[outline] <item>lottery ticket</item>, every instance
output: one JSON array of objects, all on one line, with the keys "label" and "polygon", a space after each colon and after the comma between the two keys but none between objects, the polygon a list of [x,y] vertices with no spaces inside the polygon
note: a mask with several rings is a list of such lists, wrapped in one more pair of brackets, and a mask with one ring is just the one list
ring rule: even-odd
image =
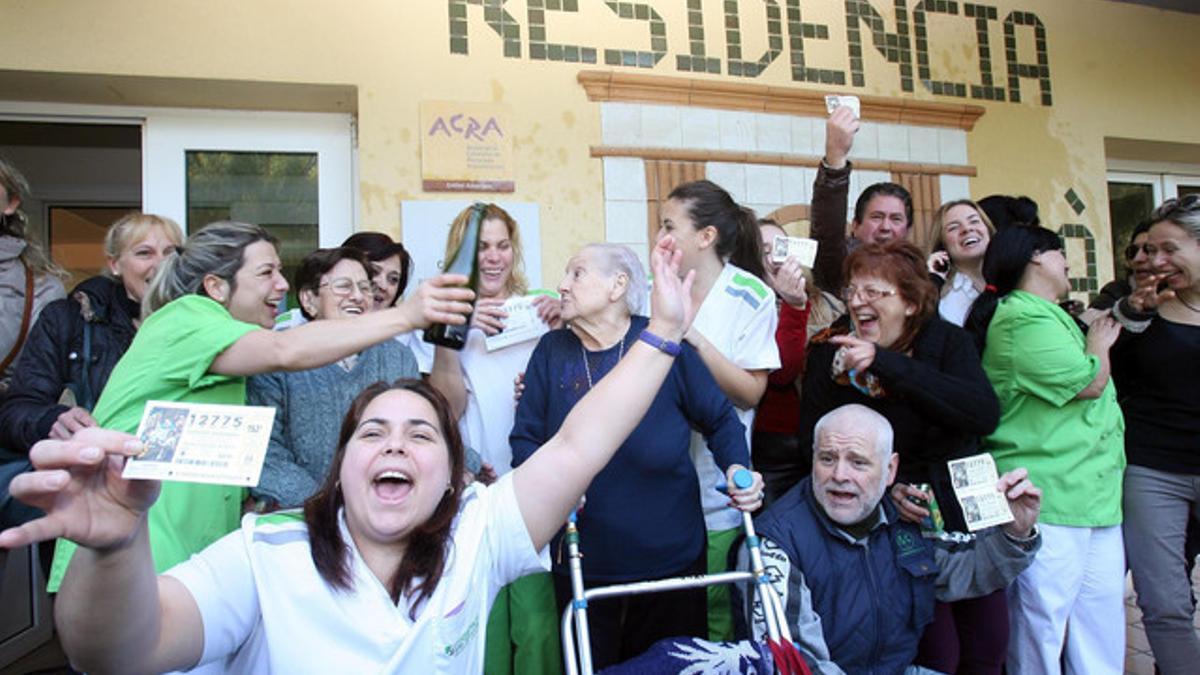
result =
[{"label": "lottery ticket", "polygon": [[986,453],[980,454],[948,462],[953,489],[962,509],[969,531],[973,531],[1011,522],[1014,518],[1005,495],[997,490],[998,474],[992,455]]},{"label": "lottery ticket", "polygon": [[859,97],[851,95],[826,95],[825,100],[828,114],[832,114],[838,107],[845,106],[849,107],[857,118],[861,118],[861,103]]},{"label": "lottery ticket", "polygon": [[504,348],[514,344],[539,338],[549,330],[549,326],[538,317],[537,308],[533,302],[537,295],[510,298],[503,306],[508,315],[504,320],[504,329],[495,335],[489,336],[484,340],[488,352]]},{"label": "lottery ticket", "polygon": [[145,407],[137,434],[145,447],[144,453],[128,460],[122,476],[129,479],[149,479],[252,487],[258,483],[275,417],[275,408],[268,407],[149,401]]},{"label": "lottery ticket", "polygon": [[818,243],[815,239],[791,237],[776,235],[773,240],[772,251],[772,261],[781,263],[790,257],[798,257],[802,266],[812,269],[818,249]]}]

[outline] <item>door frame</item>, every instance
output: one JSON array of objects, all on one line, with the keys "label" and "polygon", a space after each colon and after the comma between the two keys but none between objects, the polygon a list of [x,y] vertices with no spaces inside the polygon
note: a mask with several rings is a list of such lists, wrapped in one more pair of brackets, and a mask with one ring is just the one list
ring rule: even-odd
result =
[{"label": "door frame", "polygon": [[318,234],[320,246],[335,246],[357,230],[361,212],[358,188],[358,164],[355,117],[350,114],[131,106],[115,106],[0,100],[0,121],[113,125],[139,125],[142,130],[142,210],[170,217],[186,227],[186,179],[185,154],[187,150],[214,150],[260,152],[316,152],[318,156]]}]

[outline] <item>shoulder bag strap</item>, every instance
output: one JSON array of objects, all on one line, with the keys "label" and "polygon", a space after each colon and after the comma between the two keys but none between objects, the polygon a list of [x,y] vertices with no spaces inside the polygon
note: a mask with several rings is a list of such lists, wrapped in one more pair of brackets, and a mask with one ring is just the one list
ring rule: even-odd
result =
[{"label": "shoulder bag strap", "polygon": [[24,266],[26,283],[25,288],[25,298],[20,330],[15,343],[0,365],[0,377],[5,372],[21,350],[29,331],[33,305],[34,293],[34,276],[32,271],[28,266]]}]

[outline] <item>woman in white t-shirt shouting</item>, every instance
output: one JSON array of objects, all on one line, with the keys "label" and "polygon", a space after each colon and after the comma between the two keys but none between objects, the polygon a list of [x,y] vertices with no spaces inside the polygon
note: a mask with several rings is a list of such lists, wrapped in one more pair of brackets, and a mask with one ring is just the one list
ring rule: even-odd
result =
[{"label": "woman in white t-shirt shouting", "polygon": [[[674,362],[666,350],[639,341],[573,410],[557,434],[520,467],[489,487],[462,482],[463,447],[445,399],[419,380],[373,386],[358,397],[344,421],[330,477],[303,511],[245,516],[242,527],[158,578],[152,570],[146,515],[160,488],[155,481],[127,481],[119,477],[125,458],[141,450],[134,436],[93,427],[67,441],[42,441],[31,452],[36,471],[19,476],[11,486],[13,494],[44,509],[49,515],[0,534],[0,546],[9,548],[55,537],[67,537],[82,545],[60,591],[57,609],[62,642],[74,665],[87,671],[162,672],[218,663],[229,672],[483,672],[483,626],[498,588],[521,574],[548,566],[547,544],[592,480],[644,415]],[[692,316],[687,281],[676,281],[678,258],[666,240],[654,250],[653,264],[660,277],[653,296],[654,317],[647,330],[667,341],[680,341]],[[741,509],[757,507],[761,476],[751,486],[730,495]]]},{"label": "woman in white t-shirt shouting", "polygon": [[[753,427],[754,410],[765,392],[769,372],[781,366],[774,336],[778,320],[774,292],[763,281],[762,244],[755,212],[736,203],[726,190],[708,180],[703,180],[677,185],[661,208],[659,241],[670,234],[682,256],[681,273],[696,273],[690,296],[699,311],[685,339],[695,347],[717,383],[738,411],[739,418],[748,431]],[[741,517],[728,509],[717,488],[722,476],[700,434],[693,431],[691,453],[699,475],[709,541],[709,573],[727,570],[727,553],[738,532]],[[709,587],[710,638],[716,640],[731,639],[732,626],[727,587]]]}]

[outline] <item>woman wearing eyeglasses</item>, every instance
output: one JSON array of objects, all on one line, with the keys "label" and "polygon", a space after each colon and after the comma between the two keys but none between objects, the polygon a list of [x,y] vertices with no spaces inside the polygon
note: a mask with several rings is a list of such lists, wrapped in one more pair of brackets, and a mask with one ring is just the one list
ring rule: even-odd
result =
[{"label": "woman wearing eyeglasses", "polygon": [[1200,517],[1200,459],[1196,450],[1200,432],[1200,399],[1196,388],[1200,378],[1200,197],[1191,195],[1181,200],[1168,200],[1153,213],[1142,254],[1147,258],[1152,274],[1114,311],[1126,330],[1113,348],[1113,376],[1126,422],[1123,531],[1126,553],[1148,638],[1159,670],[1166,675],[1195,672],[1200,656],[1200,641],[1193,624],[1195,611],[1189,579],[1186,549],[1188,521]]},{"label": "woman wearing eyeglasses", "polygon": [[[947,531],[965,532],[967,527],[953,491],[946,461],[978,453],[979,438],[993,430],[999,420],[999,404],[968,333],[938,316],[938,290],[930,279],[923,252],[905,240],[860,246],[844,260],[844,278],[849,280],[843,294],[851,324],[848,331],[841,323],[812,338],[803,382],[799,434],[800,453],[811,457],[814,425],[827,412],[852,402],[864,405],[887,417],[895,432],[894,448],[901,461],[892,496],[904,518],[918,521],[930,513],[909,501],[905,497],[930,498],[912,485],[927,483],[937,500]],[[927,630],[918,664],[942,672],[999,673],[1006,647],[1006,616],[1001,595],[999,608],[988,602],[962,621],[984,630],[962,631],[953,613],[954,605],[937,605],[936,622]],[[927,623],[936,616],[920,618]],[[939,645],[931,650],[926,643]]]},{"label": "woman wearing eyeglasses", "polygon": [[[336,445],[339,421],[357,394],[371,383],[418,377],[417,361],[410,348],[396,340],[386,340],[327,365],[303,371],[266,373],[251,377],[247,383],[247,404],[275,407],[276,415],[266,458],[258,486],[250,491],[260,511],[297,507],[318,490],[326,474]],[[364,253],[352,247],[315,250],[301,261],[294,280],[303,317],[309,322],[333,319],[355,319],[373,310],[373,288],[370,262]],[[441,393],[465,398],[461,388]],[[465,401],[459,400],[451,409],[461,410]]]}]

